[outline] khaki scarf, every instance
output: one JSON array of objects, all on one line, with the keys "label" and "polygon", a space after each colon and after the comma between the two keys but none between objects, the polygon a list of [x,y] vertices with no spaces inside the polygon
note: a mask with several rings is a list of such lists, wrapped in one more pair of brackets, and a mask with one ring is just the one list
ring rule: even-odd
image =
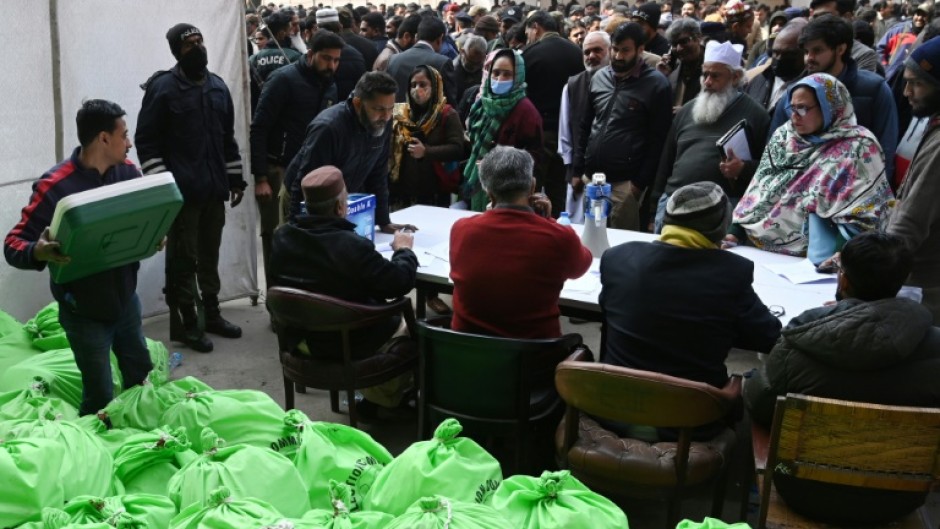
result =
[{"label": "khaki scarf", "polygon": [[438,126],[444,113],[447,102],[444,94],[442,77],[436,69],[429,66],[423,65],[417,67],[409,78],[409,83],[416,73],[423,71],[430,78],[431,88],[431,96],[427,103],[428,111],[415,122],[412,113],[413,100],[409,89],[407,93],[408,102],[395,104],[393,119],[393,129],[390,162],[390,180],[394,182],[398,181],[401,162],[407,145],[414,139],[416,134],[420,131],[421,141],[427,145],[431,132]]}]

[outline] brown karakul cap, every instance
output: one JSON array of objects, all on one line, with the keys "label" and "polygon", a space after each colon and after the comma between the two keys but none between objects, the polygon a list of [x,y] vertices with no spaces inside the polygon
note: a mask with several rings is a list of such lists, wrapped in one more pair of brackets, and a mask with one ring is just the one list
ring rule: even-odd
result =
[{"label": "brown karakul cap", "polygon": [[305,200],[312,203],[324,201],[336,198],[345,190],[345,184],[342,173],[336,166],[324,166],[314,170],[309,173],[302,179],[301,186]]}]

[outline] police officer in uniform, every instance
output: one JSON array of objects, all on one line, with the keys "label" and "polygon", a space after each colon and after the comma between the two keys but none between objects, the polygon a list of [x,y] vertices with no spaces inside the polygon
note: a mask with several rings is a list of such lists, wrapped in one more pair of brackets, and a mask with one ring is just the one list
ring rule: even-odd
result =
[{"label": "police officer in uniform", "polygon": [[[221,78],[207,70],[207,53],[200,30],[191,24],[176,24],[166,35],[171,51],[178,61],[171,70],[157,72],[141,87],[145,90],[135,138],[143,172],[147,174],[171,171],[184,197],[184,205],[174,222],[168,237],[165,295],[171,312],[170,339],[185,343],[198,352],[211,352],[213,344],[203,331],[230,338],[240,338],[242,329],[221,317],[218,296],[221,286],[218,270],[219,250],[225,218],[224,202],[230,199],[233,208],[241,202],[246,185],[242,177],[242,163],[234,136],[234,108],[229,90]],[[196,307],[200,293],[205,316],[204,329],[199,326]]]}]

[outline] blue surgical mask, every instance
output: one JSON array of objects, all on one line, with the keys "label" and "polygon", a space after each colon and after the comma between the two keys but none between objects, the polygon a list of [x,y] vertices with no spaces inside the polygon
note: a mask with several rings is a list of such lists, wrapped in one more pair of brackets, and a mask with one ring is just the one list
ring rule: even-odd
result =
[{"label": "blue surgical mask", "polygon": [[491,79],[490,84],[492,93],[496,95],[502,95],[510,92],[513,86],[513,80],[499,81]]}]

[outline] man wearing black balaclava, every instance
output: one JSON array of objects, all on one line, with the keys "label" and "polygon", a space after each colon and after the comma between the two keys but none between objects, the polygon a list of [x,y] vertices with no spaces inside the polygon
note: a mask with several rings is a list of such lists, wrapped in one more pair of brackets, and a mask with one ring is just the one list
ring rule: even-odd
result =
[{"label": "man wearing black balaclava", "polygon": [[[178,62],[170,70],[156,72],[142,87],[145,92],[138,120],[135,140],[143,174],[171,171],[184,198],[184,205],[175,220],[168,236],[165,295],[170,311],[170,339],[184,343],[198,352],[210,352],[214,346],[203,331],[230,338],[240,338],[242,329],[221,317],[219,306],[220,279],[218,272],[219,250],[225,218],[224,202],[230,199],[233,208],[241,202],[246,185],[242,175],[242,163],[234,136],[234,108],[229,90],[221,78],[207,70],[207,53],[200,30],[191,24],[176,24],[166,35],[171,51]],[[204,329],[199,326],[196,307],[200,295],[205,314]]]}]

